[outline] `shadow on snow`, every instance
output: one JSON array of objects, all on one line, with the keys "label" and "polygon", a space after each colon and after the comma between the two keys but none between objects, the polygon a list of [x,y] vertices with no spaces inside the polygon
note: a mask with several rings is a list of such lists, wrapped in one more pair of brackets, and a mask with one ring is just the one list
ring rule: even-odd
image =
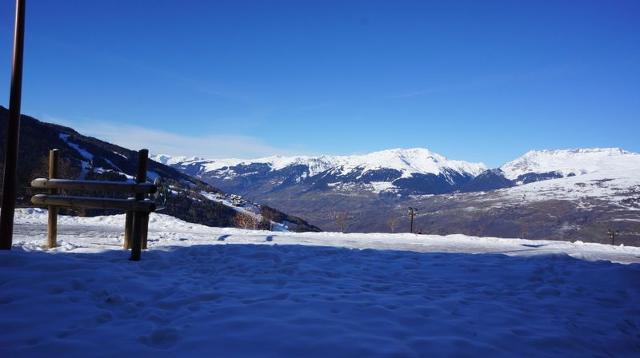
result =
[{"label": "shadow on snow", "polygon": [[0,254],[0,353],[15,355],[47,354],[53,352],[80,355],[90,352],[103,355],[125,354],[197,355],[202,354],[280,356],[405,356],[440,355],[589,354],[632,355],[640,350],[640,310],[636,307],[640,296],[640,266],[581,261],[564,255],[520,257],[491,254],[425,253],[288,245],[221,245],[157,248],[144,253],[141,262],[127,262],[128,252],[112,250],[99,253],[63,253],[25,252],[18,249]]}]

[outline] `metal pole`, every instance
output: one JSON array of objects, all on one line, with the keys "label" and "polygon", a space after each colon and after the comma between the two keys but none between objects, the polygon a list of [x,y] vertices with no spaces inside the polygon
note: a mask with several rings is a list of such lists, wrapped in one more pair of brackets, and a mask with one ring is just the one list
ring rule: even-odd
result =
[{"label": "metal pole", "polygon": [[414,217],[415,213],[414,212],[414,208],[410,207],[409,209],[410,221],[410,233],[413,233],[413,229]]},{"label": "metal pole", "polygon": [[618,230],[616,230],[608,229],[608,232],[611,243],[611,245],[614,245],[615,243],[615,239],[616,235],[620,233]]},{"label": "metal pole", "polygon": [[[130,260],[139,262],[141,253],[144,226],[143,225],[144,217],[145,213],[138,211],[134,211],[132,224],[131,247],[131,253]],[[146,182],[148,162],[148,149],[143,149],[138,152],[138,170],[136,178],[136,183],[142,183]],[[135,196],[135,200],[139,201],[144,200],[144,193],[137,193]]]},{"label": "metal pole", "polygon": [[413,227],[414,217],[414,213],[412,209],[411,214],[411,223],[410,232],[413,233]]},{"label": "metal pole", "polygon": [[9,109],[3,180],[3,191],[0,218],[0,249],[9,250],[12,244],[13,228],[16,194],[16,172],[19,138],[19,132],[22,83],[23,61],[23,48],[24,38],[25,0],[16,0],[16,7],[14,41],[12,72]]},{"label": "metal pole", "polygon": [[[57,246],[57,222],[58,208],[54,206],[48,206],[48,237],[47,244],[49,248],[53,248]],[[53,179],[58,177],[58,169],[59,149],[54,149],[49,151],[49,178]],[[49,193],[54,195],[58,193],[58,189],[52,189]]]}]

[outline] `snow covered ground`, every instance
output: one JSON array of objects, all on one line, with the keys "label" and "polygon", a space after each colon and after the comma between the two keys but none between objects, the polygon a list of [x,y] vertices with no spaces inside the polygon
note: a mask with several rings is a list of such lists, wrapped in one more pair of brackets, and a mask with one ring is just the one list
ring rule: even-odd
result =
[{"label": "snow covered ground", "polygon": [[608,173],[609,177],[600,173],[590,173],[578,176],[569,177],[540,181],[498,190],[494,192],[503,202],[515,202],[519,203],[549,200],[567,200],[579,202],[582,208],[589,209],[593,204],[595,200],[612,205],[617,208],[628,210],[639,211],[637,202],[640,197],[640,178],[635,171],[620,172]]},{"label": "snow covered ground", "polygon": [[147,356],[203,355],[232,356],[465,356],[637,356],[640,352],[640,248],[550,241],[399,234],[280,233],[205,227],[155,213],[150,219],[150,248],[138,263],[127,261],[128,253],[121,249],[124,215],[90,218],[61,217],[59,221],[59,249],[42,250],[46,235],[46,211],[25,208],[16,212],[14,250],[0,253],[0,357],[41,355],[90,356],[142,355]]}]

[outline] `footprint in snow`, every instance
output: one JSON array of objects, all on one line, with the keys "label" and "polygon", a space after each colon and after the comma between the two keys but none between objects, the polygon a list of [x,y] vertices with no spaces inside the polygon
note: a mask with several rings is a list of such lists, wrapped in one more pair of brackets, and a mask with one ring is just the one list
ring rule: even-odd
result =
[{"label": "footprint in snow", "polygon": [[152,347],[161,348],[170,348],[178,342],[179,338],[179,334],[177,330],[172,328],[160,328],[152,331],[150,335],[140,337],[139,340],[142,343]]}]

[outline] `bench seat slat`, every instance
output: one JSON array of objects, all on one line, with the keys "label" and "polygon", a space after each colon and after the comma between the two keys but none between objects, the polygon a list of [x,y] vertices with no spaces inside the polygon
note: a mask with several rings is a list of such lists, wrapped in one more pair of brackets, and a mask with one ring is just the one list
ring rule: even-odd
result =
[{"label": "bench seat slat", "polygon": [[149,183],[136,183],[122,182],[104,181],[82,180],[56,179],[39,178],[32,180],[31,184],[32,188],[47,189],[82,190],[120,192],[132,193],[136,194],[139,193],[144,194],[151,193],[155,193],[157,189],[156,185]]},{"label": "bench seat slat", "polygon": [[37,194],[32,197],[32,204],[40,206],[57,206],[75,208],[111,209],[119,209],[127,211],[130,210],[134,211],[149,212],[155,211],[156,206],[154,202],[147,200],[141,201],[137,201],[133,199],[119,199],[95,197],[67,196],[59,195]]}]

